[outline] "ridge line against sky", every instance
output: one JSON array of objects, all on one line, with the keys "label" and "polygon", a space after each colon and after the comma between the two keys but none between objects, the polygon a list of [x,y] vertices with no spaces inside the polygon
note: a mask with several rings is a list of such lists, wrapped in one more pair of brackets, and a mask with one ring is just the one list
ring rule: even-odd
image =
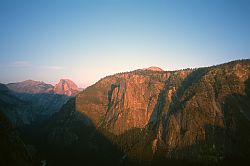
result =
[{"label": "ridge line against sky", "polygon": [[94,83],[104,76],[126,71],[130,71],[151,66],[157,66],[165,70],[170,70],[208,66],[227,62],[233,60],[250,58],[250,0],[127,0],[40,0],[36,1],[28,0],[0,0],[0,7],[0,79],[0,83],[15,82],[32,79],[54,84],[61,78],[69,78],[77,83],[81,87],[85,87]]}]

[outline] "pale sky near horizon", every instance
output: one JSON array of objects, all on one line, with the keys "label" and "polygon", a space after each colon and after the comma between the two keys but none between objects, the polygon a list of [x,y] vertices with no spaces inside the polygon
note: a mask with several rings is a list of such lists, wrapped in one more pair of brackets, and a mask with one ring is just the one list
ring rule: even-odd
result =
[{"label": "pale sky near horizon", "polygon": [[233,60],[250,58],[250,0],[124,0],[39,0],[35,1],[29,0],[0,0],[0,83],[16,82],[31,79],[54,84],[58,82],[60,78],[69,78],[75,82],[81,87],[85,87],[94,83],[104,76],[151,66],[157,66],[165,70],[171,70],[207,66],[223,63]]}]

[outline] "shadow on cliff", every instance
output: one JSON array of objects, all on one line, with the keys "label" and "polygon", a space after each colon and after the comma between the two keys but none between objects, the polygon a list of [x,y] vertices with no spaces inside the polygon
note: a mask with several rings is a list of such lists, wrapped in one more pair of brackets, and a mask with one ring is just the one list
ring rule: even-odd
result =
[{"label": "shadow on cliff", "polygon": [[47,165],[91,165],[120,164],[122,155],[121,151],[116,147],[113,144],[103,133],[96,129],[93,122],[83,113],[77,112],[75,109],[75,98],[72,98],[64,105],[60,111],[51,117],[49,121],[45,125],[40,132],[40,137],[36,137],[35,145],[39,151],[39,155],[41,158],[41,160],[46,160]]},{"label": "shadow on cliff", "polygon": [[[242,161],[249,161],[248,157],[250,153],[247,149],[250,145],[249,141],[250,135],[250,126],[245,114],[240,110],[250,110],[249,97],[250,91],[249,87],[250,83],[249,79],[245,82],[246,90],[246,96],[238,94],[231,94],[226,97],[224,105],[222,107],[226,121],[225,120],[226,128],[221,128],[209,125],[205,126],[206,140],[197,142],[194,145],[183,147],[177,151],[173,151],[173,155],[186,156],[187,160],[171,159],[167,159],[164,151],[160,152],[159,157],[154,158],[152,163],[146,162],[136,161],[136,155],[134,160],[130,161],[131,159],[123,160],[125,153],[114,142],[112,134],[108,133],[110,136],[96,128],[90,118],[82,112],[78,112],[74,109],[76,105],[74,97],[63,106],[62,110],[54,115],[44,127],[40,134],[36,143],[42,160],[46,160],[48,165],[198,165],[235,165]],[[129,135],[134,135],[134,141],[130,144],[135,144],[139,150],[142,149],[141,154],[135,152],[138,150],[134,148],[135,154],[143,156],[146,148],[140,148],[147,144],[147,148],[152,146],[151,145],[147,138],[142,145],[137,143],[142,140],[137,136],[141,136],[141,130],[140,130]],[[157,105],[154,111],[156,111],[158,115],[156,121],[156,125],[164,107],[166,103],[165,103],[167,84],[159,95]],[[186,78],[179,87],[187,88],[202,77],[206,71],[205,70],[200,73],[193,73],[193,77]],[[193,153],[207,162],[199,161],[195,162],[191,162],[192,158],[188,155],[196,156]],[[177,90],[176,94],[180,97],[183,93],[183,90]],[[214,161],[224,155],[226,157],[219,161]],[[178,101],[174,102],[172,107],[177,106]],[[232,126],[236,121],[240,126]],[[127,132],[123,137],[130,137]],[[235,119],[230,119],[230,117],[235,117]],[[240,155],[235,155],[237,151]],[[236,107],[240,106],[244,108]]]},{"label": "shadow on cliff", "polygon": [[[230,94],[225,97],[224,102],[221,103],[221,107],[224,115],[225,128],[221,128],[217,126],[207,125],[205,126],[206,140],[202,140],[197,142],[193,145],[182,147],[171,154],[169,159],[166,158],[167,150],[163,148],[158,157],[155,156],[152,163],[154,165],[166,165],[167,163],[171,165],[220,165],[236,165],[243,162],[247,162],[250,163],[250,148],[249,150],[250,143],[250,77],[245,82],[245,91],[246,95],[235,93]],[[173,84],[169,80],[159,95],[157,104],[152,115],[153,116],[158,117],[154,119],[156,123],[151,123],[156,130],[161,124],[169,120],[167,116],[161,123],[159,120],[162,115],[164,107],[169,103],[169,110],[168,115],[178,113],[174,110],[181,110],[185,107],[186,103],[195,94],[189,93],[184,100],[180,100],[186,89],[192,86],[200,80],[209,70],[209,68],[201,68],[193,72],[181,82],[180,86],[174,94],[170,103],[165,99],[168,86]],[[181,157],[179,159],[171,158],[171,155]],[[163,135],[163,141],[167,137]],[[190,156],[198,156],[192,159]],[[187,158],[184,160],[181,159],[182,157]]]},{"label": "shadow on cliff", "polygon": [[[160,92],[158,96],[156,105],[150,118],[149,124],[148,124],[150,128],[156,129],[161,125],[162,121],[160,118],[167,118],[166,115],[170,113],[168,112],[163,112],[166,111],[164,107],[167,105],[173,109],[177,109],[184,105],[187,100],[193,96],[191,96],[187,99],[181,103],[180,103],[179,99],[183,94],[185,90],[191,86],[199,81],[209,70],[209,68],[198,68],[189,74],[183,81],[182,78],[175,75],[169,77],[168,80],[167,79],[163,88]],[[169,89],[174,87],[176,90],[172,96],[172,101],[166,101],[166,94]]]},{"label": "shadow on cliff", "polygon": [[[184,94],[185,91],[199,82],[203,76],[204,76],[209,72],[210,68],[206,67],[202,68],[199,68],[190,73],[180,84],[179,87],[176,87],[176,91],[172,97],[172,102],[170,103],[169,110],[176,110],[181,109],[185,106],[186,102],[192,98],[195,94],[190,94],[183,100],[181,100],[181,98]],[[173,113],[172,111],[171,113]]]},{"label": "shadow on cliff", "polygon": [[250,159],[250,148],[246,148],[250,146],[250,78],[249,78],[244,82],[245,84],[245,95],[234,93],[226,96],[224,103],[222,105],[222,109],[224,113],[225,121],[225,126],[227,127],[226,138],[227,138],[229,143],[231,143],[230,148],[234,151],[239,152],[240,157],[241,156],[246,156]]},{"label": "shadow on cliff", "polygon": [[[152,162],[152,165],[166,165],[167,162],[171,165],[204,165],[206,166],[211,165],[222,166],[237,165],[240,163],[250,163],[250,149],[247,147],[250,147],[250,83],[250,77],[245,82],[245,91],[246,95],[234,93],[227,95],[221,105],[222,110],[224,115],[224,123],[225,127],[221,127],[209,124],[204,126],[205,132],[205,140],[199,140],[195,142],[195,144],[188,146],[184,146],[176,148],[170,153],[166,148],[162,148],[161,150],[157,152]],[[166,158],[167,153],[170,159]],[[186,134],[184,132],[183,136]]]},{"label": "shadow on cliff", "polygon": [[[231,135],[234,134],[238,134],[229,131],[225,128],[217,126],[211,125],[207,125],[203,128],[205,128],[205,140],[196,140],[195,144],[187,146],[180,147],[176,147],[173,151],[169,152],[166,148],[156,152],[151,164],[151,165],[164,166],[162,165],[184,166],[182,165],[189,166],[193,166],[197,165],[204,166],[232,166],[239,165],[239,163],[250,163],[250,155],[248,147],[250,146],[249,142],[245,139],[240,138],[240,140],[232,140]],[[250,136],[249,133],[244,136]]]}]

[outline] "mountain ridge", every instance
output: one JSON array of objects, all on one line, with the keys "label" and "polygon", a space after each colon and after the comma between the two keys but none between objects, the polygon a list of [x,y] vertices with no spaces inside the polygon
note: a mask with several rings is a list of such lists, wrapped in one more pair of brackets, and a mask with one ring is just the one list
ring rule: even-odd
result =
[{"label": "mountain ridge", "polygon": [[63,94],[69,96],[75,96],[79,91],[79,89],[75,83],[69,79],[60,79],[60,81],[54,86],[50,84],[45,83],[42,81],[36,81],[32,80],[28,79],[30,80],[20,81],[22,82],[10,83],[6,84],[7,87],[11,90],[15,92],[21,93],[38,94],[44,93],[57,94]]},{"label": "mountain ridge", "polygon": [[[190,164],[221,165],[236,164],[240,161],[249,161],[250,153],[250,139],[250,59],[234,61],[208,67],[170,71],[138,70],[116,74],[102,78],[94,84],[66,100],[64,105],[60,102],[61,109],[54,112],[48,118],[43,125],[25,132],[27,140],[36,140],[32,143],[37,148],[44,158],[48,159],[48,164],[53,165],[76,165],[89,164],[112,163],[128,165],[141,165]],[[40,96],[41,94],[30,94],[26,95],[19,93],[10,93],[6,87],[0,84],[0,111],[15,112],[19,105],[30,104],[22,100],[37,102],[41,99],[48,99],[48,96]],[[42,103],[52,107],[55,97],[49,102]],[[61,83],[60,87],[63,87],[63,79]],[[21,116],[21,112],[15,115]],[[21,104],[12,104],[16,102]]]},{"label": "mountain ridge", "polygon": [[[183,160],[187,160],[199,162],[221,162],[231,156],[245,159],[250,156],[250,152],[246,147],[250,146],[248,139],[250,136],[250,124],[249,119],[250,101],[249,94],[250,60],[240,60],[209,67],[171,71],[157,72],[159,71],[138,70],[116,74],[102,78],[96,83],[77,94],[75,100],[71,105],[65,104],[64,111],[56,113],[53,117],[53,121],[48,122],[48,128],[53,129],[49,133],[49,142],[62,137],[61,130],[65,130],[69,138],[74,138],[74,139],[62,141],[60,146],[64,146],[64,141],[66,141],[69,147],[80,141],[79,136],[80,132],[73,124],[80,123],[83,125],[89,125],[95,128],[106,136],[109,140],[117,145],[123,152],[126,158],[141,161],[156,162],[160,159],[166,160],[170,159]],[[70,108],[74,105],[74,109]]]}]

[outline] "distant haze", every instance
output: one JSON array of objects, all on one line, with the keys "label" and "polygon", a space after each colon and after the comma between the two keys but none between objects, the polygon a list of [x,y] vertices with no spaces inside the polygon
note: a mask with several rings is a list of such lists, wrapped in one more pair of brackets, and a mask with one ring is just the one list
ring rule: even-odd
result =
[{"label": "distant haze", "polygon": [[68,78],[77,83],[79,87],[85,87],[94,83],[102,77],[116,73],[154,66],[160,67],[164,70],[171,70],[192,67],[208,66],[233,60],[250,58],[250,0],[148,0],[40,0],[36,1],[26,0],[0,0],[0,83],[16,82],[30,79],[55,84],[62,78]]}]

